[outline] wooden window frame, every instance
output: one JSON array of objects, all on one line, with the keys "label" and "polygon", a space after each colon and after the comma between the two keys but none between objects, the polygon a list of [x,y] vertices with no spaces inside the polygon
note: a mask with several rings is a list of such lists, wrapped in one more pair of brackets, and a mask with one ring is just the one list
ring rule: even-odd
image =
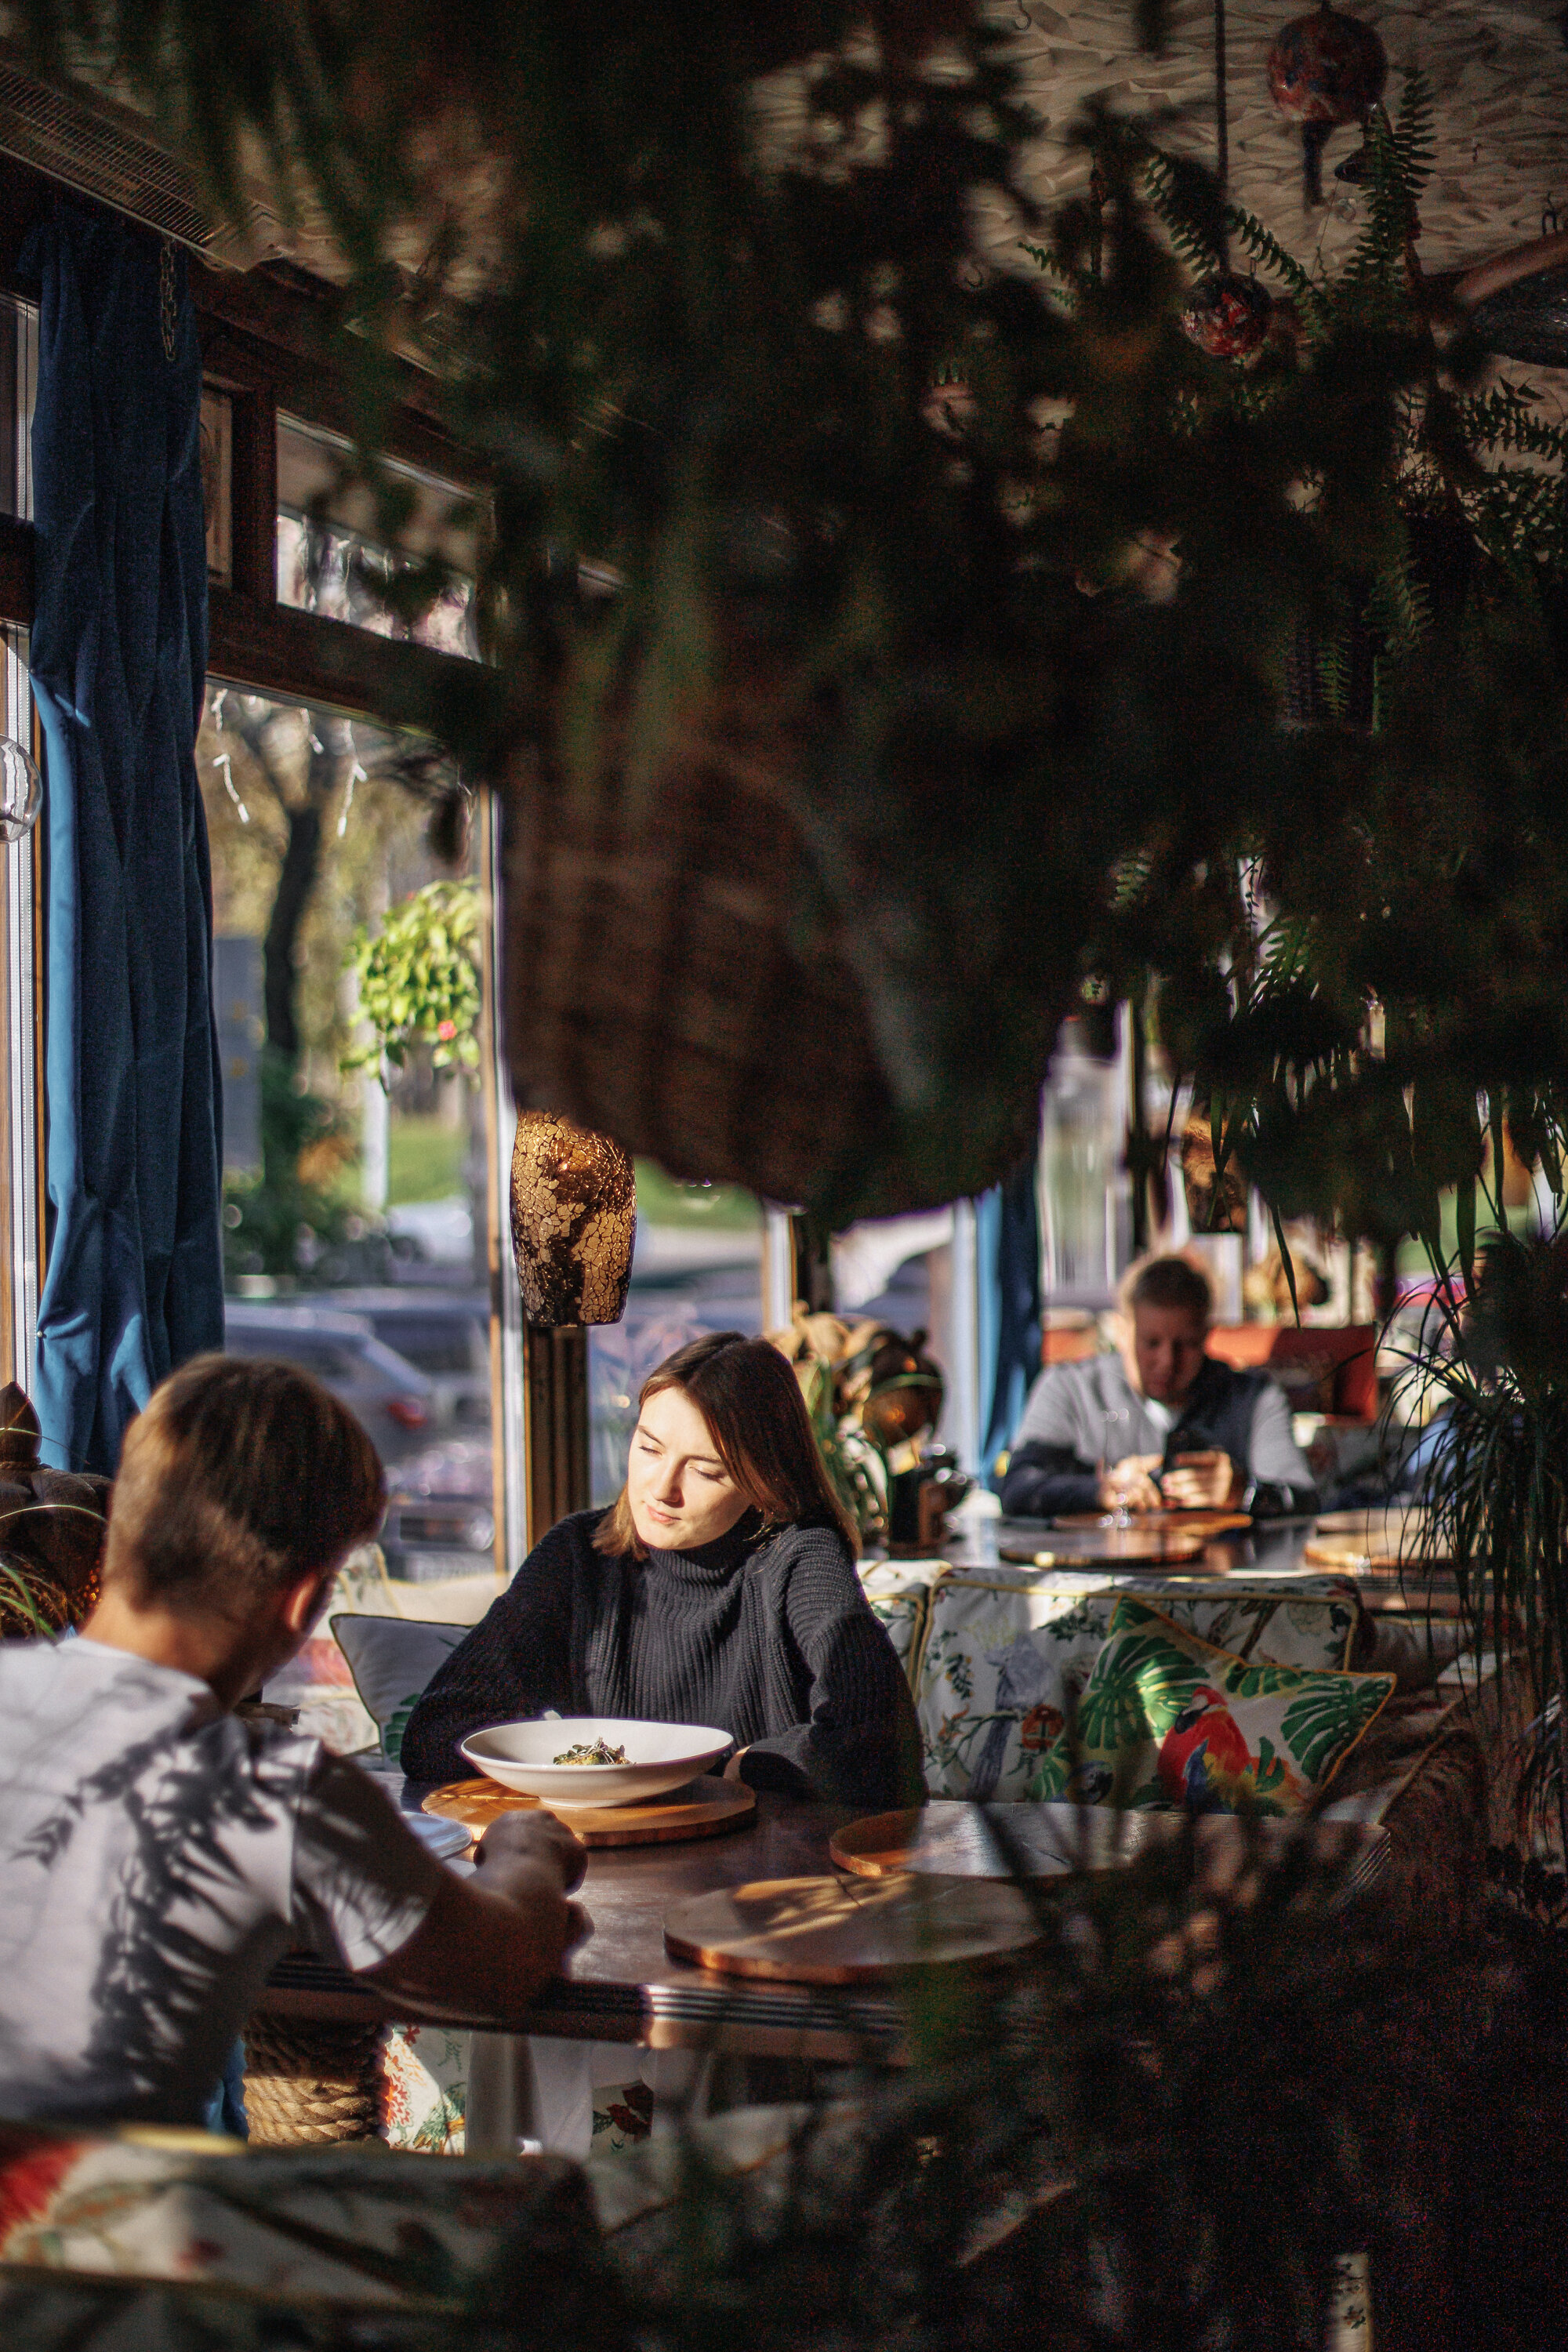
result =
[{"label": "wooden window frame", "polygon": [[[335,289],[286,265],[267,265],[246,274],[214,271],[192,255],[188,268],[205,382],[232,401],[230,585],[209,582],[208,677],[253,691],[367,718],[469,667],[461,657],[367,632],[351,624],[279,604],[277,596],[277,424],[280,409],[305,425],[343,436],[352,433],[352,404],[325,351],[338,298]],[[493,1180],[487,1188],[497,1575],[502,1576],[543,1529],[530,1465],[542,1451],[532,1435],[560,1418],[561,1400],[536,1394],[538,1381],[526,1376],[520,1299],[510,1273],[507,1186],[510,1156],[500,1149],[511,1102],[495,1019],[499,945],[494,919],[486,927],[482,1076]],[[381,446],[385,455],[481,497],[489,487],[485,467],[443,429],[428,377],[401,362]],[[0,290],[34,299],[16,266],[26,236],[60,192],[57,184],[30,167],[0,156]],[[30,521],[0,515],[0,625],[29,629],[34,611],[34,528]],[[500,827],[488,799],[479,816],[480,876],[492,910],[498,903]],[[43,1003],[39,989],[33,1045],[41,1071]],[[43,1233],[42,1167],[37,1223]]]}]

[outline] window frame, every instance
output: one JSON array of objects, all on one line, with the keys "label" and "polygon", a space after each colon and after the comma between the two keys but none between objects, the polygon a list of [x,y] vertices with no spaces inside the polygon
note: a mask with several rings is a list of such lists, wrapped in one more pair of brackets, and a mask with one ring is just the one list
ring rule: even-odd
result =
[{"label": "window frame", "polygon": [[[462,657],[377,635],[277,602],[277,412],[338,436],[353,434],[352,401],[325,349],[341,298],[334,288],[285,264],[265,264],[245,274],[216,271],[192,253],[186,257],[205,383],[229,395],[232,414],[230,583],[209,580],[208,680],[371,719],[384,708],[421,700],[437,680],[471,667]],[[46,1270],[42,863],[35,834],[0,880],[0,967],[16,1034],[0,1160],[10,1178],[0,1231],[0,1369],[28,1385],[37,1298]],[[494,1014],[499,971],[500,824],[488,795],[479,810],[479,867],[485,907],[481,1077],[491,1179],[487,1192],[497,1574],[503,1579],[535,1531],[528,1510],[530,1433],[525,1405],[521,1304],[510,1270],[510,1158],[500,1142],[515,1118]],[[386,456],[482,497],[491,485],[485,463],[450,438],[437,413],[432,380],[400,360],[382,446]],[[16,634],[29,630],[34,611],[34,531],[25,494],[20,516],[0,515],[0,627],[6,631],[6,724],[21,717],[12,709]],[[0,291],[30,304],[16,262],[26,234],[63,184],[10,158],[0,158]],[[31,1087],[35,1108],[30,1122],[23,1095]]]}]

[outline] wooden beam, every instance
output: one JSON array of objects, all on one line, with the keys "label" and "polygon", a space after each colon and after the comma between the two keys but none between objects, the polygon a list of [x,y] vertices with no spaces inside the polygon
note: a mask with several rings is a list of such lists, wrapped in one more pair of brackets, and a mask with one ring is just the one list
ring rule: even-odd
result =
[{"label": "wooden beam", "polygon": [[209,675],[223,682],[355,715],[392,714],[423,698],[423,692],[455,675],[472,673],[473,664],[406,641],[389,639],[345,623],[281,605],[264,605],[213,583],[209,592]]}]

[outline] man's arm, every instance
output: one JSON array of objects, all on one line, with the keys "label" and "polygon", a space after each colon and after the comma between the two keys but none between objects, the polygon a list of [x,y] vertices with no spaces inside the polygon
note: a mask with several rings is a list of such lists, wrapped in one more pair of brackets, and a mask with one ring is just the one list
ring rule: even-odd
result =
[{"label": "man's arm", "polygon": [[1279,1384],[1267,1378],[1258,1394],[1248,1437],[1248,1458],[1246,1469],[1250,1506],[1258,1516],[1277,1517],[1310,1514],[1319,1507],[1318,1495],[1309,1465],[1293,1440],[1289,1401]]},{"label": "man's arm", "polygon": [[587,1930],[584,1915],[566,1898],[582,1881],[586,1854],[579,1841],[552,1815],[542,1813],[502,1815],[486,1832],[476,1854],[476,1875],[468,1881],[445,1869],[422,1924],[398,1951],[362,1974],[364,1980],[396,1997],[442,2008],[499,2014],[518,2010],[556,1973],[565,1950]]},{"label": "man's arm", "polygon": [[389,1992],[447,2008],[477,2011],[516,2009],[546,1982],[585,1923],[566,1898],[581,1880],[586,1853],[574,1835],[543,1810],[501,1816],[481,1841],[474,1879],[462,1878],[436,1859],[398,1812],[385,1790],[348,1760],[323,1755],[306,1786],[297,1812],[291,1879],[291,1922],[297,1933],[323,1951],[335,1952],[353,1973]]},{"label": "man's arm", "polygon": [[1098,1510],[1100,1501],[1100,1482],[1098,1469],[1079,1458],[1071,1445],[1030,1440],[1015,1446],[999,1491],[1004,1513],[1014,1517],[1045,1517]]}]

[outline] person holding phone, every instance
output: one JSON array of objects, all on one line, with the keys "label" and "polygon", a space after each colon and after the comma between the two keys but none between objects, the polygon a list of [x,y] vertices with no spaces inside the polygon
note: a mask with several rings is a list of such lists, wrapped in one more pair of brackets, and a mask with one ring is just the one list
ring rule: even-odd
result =
[{"label": "person holding phone", "polygon": [[1246,1508],[1256,1517],[1305,1515],[1316,1510],[1318,1498],[1310,1470],[1292,1436],[1289,1407],[1282,1389],[1263,1370],[1234,1369],[1205,1352],[1213,1297],[1206,1273],[1187,1257],[1163,1255],[1131,1267],[1121,1286],[1117,1353],[1046,1369],[1031,1391],[1001,1487],[1003,1508],[1010,1516],[1047,1517],[1101,1509],[1142,1512],[1163,1508]]}]

